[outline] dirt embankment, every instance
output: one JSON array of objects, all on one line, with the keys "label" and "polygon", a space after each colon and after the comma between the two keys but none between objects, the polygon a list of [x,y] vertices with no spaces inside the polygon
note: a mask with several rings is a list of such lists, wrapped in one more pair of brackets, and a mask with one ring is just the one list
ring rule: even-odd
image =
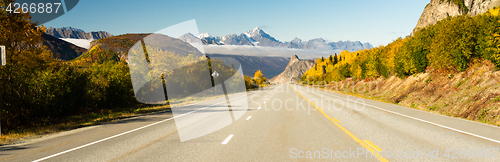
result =
[{"label": "dirt embankment", "polygon": [[375,99],[423,110],[450,116],[464,118],[470,120],[482,122],[494,125],[500,126],[500,72],[495,69],[494,65],[486,61],[473,64],[467,71],[450,74],[445,74],[433,72],[429,72],[416,75],[401,79],[393,76],[388,78],[379,78],[375,80],[361,80],[357,81],[349,79],[340,82],[336,82],[326,85],[328,89],[356,95],[368,98]]}]

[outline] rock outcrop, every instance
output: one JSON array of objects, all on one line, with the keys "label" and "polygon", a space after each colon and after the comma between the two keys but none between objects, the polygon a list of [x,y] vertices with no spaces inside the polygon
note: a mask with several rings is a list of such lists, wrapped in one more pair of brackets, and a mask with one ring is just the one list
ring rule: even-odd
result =
[{"label": "rock outcrop", "polygon": [[412,34],[421,29],[427,26],[435,24],[436,22],[446,18],[449,16],[465,15],[467,14],[473,16],[487,12],[490,8],[497,7],[500,5],[500,0],[464,0],[463,7],[449,0],[432,0],[425,8],[419,20],[418,21],[417,25],[413,31]]},{"label": "rock outcrop", "polygon": [[494,7],[499,7],[500,5],[500,0],[465,0],[464,2],[466,7],[468,8],[468,15],[469,13],[472,17],[473,16],[484,13],[493,8]]},{"label": "rock outcrop", "polygon": [[292,81],[296,81],[300,80],[300,79],[304,73],[314,66],[314,64],[315,64],[313,60],[300,60],[297,55],[293,55],[290,60],[290,61],[284,71],[276,77],[272,78],[270,82],[273,83],[280,84]]},{"label": "rock outcrop", "polygon": [[83,30],[70,27],[57,28],[53,28],[51,27],[47,29],[46,34],[51,35],[57,38],[67,38],[82,39],[95,40],[103,38],[112,37],[113,35],[107,32],[103,31],[90,32],[88,33],[83,31]]}]

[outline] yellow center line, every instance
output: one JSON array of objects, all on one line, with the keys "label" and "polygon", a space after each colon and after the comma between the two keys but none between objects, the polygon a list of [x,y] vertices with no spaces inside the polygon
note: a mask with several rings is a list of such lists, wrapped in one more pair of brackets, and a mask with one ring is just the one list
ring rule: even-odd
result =
[{"label": "yellow center line", "polygon": [[338,119],[334,118],[333,118],[336,122],[340,123],[340,121]]},{"label": "yellow center line", "polygon": [[[315,104],[311,102],[300,93],[293,87],[289,85],[292,89],[302,97],[305,99],[312,105],[322,114],[338,127],[348,135],[354,140],[364,147],[374,155],[375,155],[376,151],[371,147],[357,137],[339,124],[339,123],[334,120],[325,113],[324,114],[323,109],[318,108]],[[379,155],[378,158],[379,161],[384,162],[388,162],[388,160]],[[378,146],[377,148],[378,148],[381,150]],[[375,146],[374,144],[373,146]]]},{"label": "yellow center line", "polygon": [[382,150],[382,149],[371,142],[372,141],[367,140],[363,140],[363,141],[373,148],[379,152],[383,151]]}]

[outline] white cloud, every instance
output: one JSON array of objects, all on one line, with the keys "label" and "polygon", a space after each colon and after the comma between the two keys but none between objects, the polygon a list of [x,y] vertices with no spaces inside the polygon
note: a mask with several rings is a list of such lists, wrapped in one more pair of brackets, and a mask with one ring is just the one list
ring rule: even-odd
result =
[{"label": "white cloud", "polygon": [[203,45],[206,54],[220,54],[235,55],[258,56],[274,56],[285,57],[287,58],[293,55],[297,55],[301,59],[310,59],[323,57],[327,57],[336,53],[339,54],[341,50],[323,50],[301,49],[296,49],[280,47],[265,47],[259,46],[237,45],[223,45],[219,46],[215,45]]}]

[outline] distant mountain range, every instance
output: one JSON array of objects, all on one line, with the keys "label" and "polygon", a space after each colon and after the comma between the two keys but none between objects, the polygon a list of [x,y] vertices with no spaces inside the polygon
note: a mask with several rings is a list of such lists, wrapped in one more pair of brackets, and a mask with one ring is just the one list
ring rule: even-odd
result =
[{"label": "distant mountain range", "polygon": [[211,54],[207,54],[207,56],[212,57],[228,57],[233,58],[239,61],[241,64],[243,70],[243,74],[249,76],[253,76],[254,74],[257,70],[261,70],[263,74],[263,76],[270,79],[270,78],[274,77],[282,72],[286,67],[290,59],[282,57],[277,57],[257,56],[253,56],[233,55]]},{"label": "distant mountain range", "polygon": [[[128,61],[127,51],[137,42],[149,36],[149,42],[153,42],[157,44],[161,44],[161,47],[165,47],[163,50],[172,52],[176,54],[189,53],[194,53],[200,55],[195,46],[184,42],[179,39],[166,36],[153,36],[150,34],[126,34],[102,39],[99,41],[93,41],[90,46],[90,49],[97,49],[95,50],[89,50],[81,56],[71,61],[85,60],[81,62],[87,62],[100,61],[98,59],[118,57],[119,60]],[[236,59],[241,63],[244,75],[252,76],[258,70],[262,70],[265,77],[271,78],[282,72],[285,68],[290,59],[281,57],[251,56],[232,55],[212,54],[206,54],[210,57],[230,57]],[[193,37],[180,37],[184,39],[189,39]],[[159,46],[154,44],[153,44],[148,45]],[[197,39],[193,39],[194,42]],[[100,57],[96,56],[100,55]]]},{"label": "distant mountain range", "polygon": [[[201,51],[200,45],[214,45],[222,47],[226,45],[245,45],[246,47],[257,46],[262,48],[277,47],[289,48],[294,50],[299,49],[345,50],[356,51],[362,49],[374,48],[368,43],[362,43],[358,41],[343,41],[333,42],[318,38],[307,41],[303,41],[297,37],[289,42],[281,42],[259,28],[256,28],[247,32],[238,35],[233,34],[222,37],[213,37],[206,33],[196,36],[190,33],[185,34],[177,38],[188,43],[193,47],[184,46],[174,40],[157,40],[173,46],[179,46],[179,49],[191,49],[194,47]],[[58,56],[57,58],[64,60],[70,60],[80,56],[87,50],[76,46],[74,42],[67,40],[67,38],[78,39],[85,39],[89,40],[94,39],[102,39],[99,41],[87,42],[90,49],[96,46],[100,46],[98,52],[111,50],[122,60],[126,60],[126,53],[132,45],[149,34],[127,34],[118,36],[114,36],[104,31],[86,33],[83,30],[70,27],[62,28],[49,28],[46,33],[44,45],[48,46]],[[206,55],[213,56],[232,57],[241,62],[244,70],[244,74],[251,76],[257,70],[262,70],[265,77],[271,78],[281,73],[292,59],[281,57],[253,56],[249,56],[226,54],[210,53]],[[92,52],[88,51],[85,55],[93,56]],[[65,39],[63,41],[56,38]],[[84,55],[81,59],[86,58]],[[178,48],[171,48],[170,50]],[[176,53],[175,49],[173,52]]]},{"label": "distant mountain range", "polygon": [[[295,38],[289,42],[282,42],[278,40],[271,36],[260,28],[256,28],[254,29],[238,35],[232,34],[222,37],[216,36],[212,36],[207,33],[204,33],[198,36],[188,33],[181,37],[181,40],[188,42],[190,42],[197,38],[205,45],[242,45],[255,46],[278,47],[282,47],[300,49],[310,49],[333,50],[344,50],[355,51],[363,49],[370,49],[374,47],[368,43],[362,43],[359,41],[342,41],[334,42],[326,40],[322,38],[318,38],[307,41],[304,41],[299,38]],[[190,39],[183,39],[188,38]]]},{"label": "distant mountain range", "polygon": [[74,28],[70,27],[56,28],[51,27],[47,29],[46,34],[53,36],[57,38],[67,38],[80,39],[95,40],[103,38],[105,38],[113,36],[113,35],[105,31],[86,32],[81,29]]}]

